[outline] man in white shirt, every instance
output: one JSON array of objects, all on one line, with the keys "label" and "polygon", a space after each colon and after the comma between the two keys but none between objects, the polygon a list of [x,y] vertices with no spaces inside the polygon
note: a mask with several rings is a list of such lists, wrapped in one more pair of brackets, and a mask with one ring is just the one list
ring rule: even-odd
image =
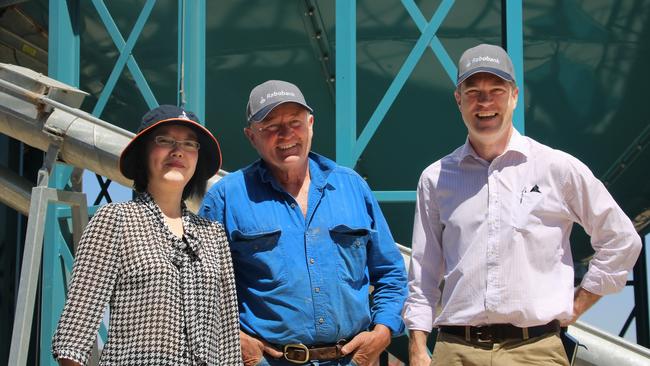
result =
[{"label": "man in white shirt", "polygon": [[[632,224],[599,180],[576,158],[520,135],[513,127],[512,116],[519,97],[511,60],[501,47],[483,44],[465,51],[459,62],[457,84],[454,95],[468,132],[465,144],[424,170],[418,184],[409,281],[409,295],[403,313],[410,336],[409,350],[411,365],[569,365],[559,336],[560,326],[571,324],[602,296],[622,289],[640,252],[641,241]],[[595,253],[580,286],[573,290],[574,273],[569,236],[574,222],[579,223],[590,236]],[[434,326],[439,332],[433,356],[428,355],[426,339]]]}]

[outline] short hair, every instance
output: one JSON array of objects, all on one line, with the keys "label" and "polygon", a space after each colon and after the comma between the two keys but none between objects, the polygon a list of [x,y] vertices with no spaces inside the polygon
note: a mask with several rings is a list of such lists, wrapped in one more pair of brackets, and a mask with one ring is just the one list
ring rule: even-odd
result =
[{"label": "short hair", "polygon": [[[148,146],[152,140],[153,135],[150,131],[147,135],[142,137],[142,141],[134,147],[134,156],[145,158],[135,159],[135,172],[133,180],[133,189],[139,193],[143,193],[147,191],[148,183],[148,152]],[[200,148],[194,174],[184,187],[182,197],[182,201],[190,197],[194,197],[201,199],[205,193],[208,179],[211,177],[210,172],[207,171],[207,165],[203,163],[207,158]]]}]

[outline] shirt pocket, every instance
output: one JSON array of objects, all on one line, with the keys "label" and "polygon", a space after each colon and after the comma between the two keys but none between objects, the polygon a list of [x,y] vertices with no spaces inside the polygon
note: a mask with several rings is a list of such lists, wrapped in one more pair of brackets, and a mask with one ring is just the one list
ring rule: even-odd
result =
[{"label": "shirt pocket", "polygon": [[286,262],[284,252],[279,244],[279,240],[281,236],[281,229],[276,230],[262,231],[246,231],[234,230],[231,234],[232,242],[231,246],[236,275],[244,280],[242,283],[256,283],[260,285],[268,284],[273,287],[286,282]]},{"label": "shirt pocket", "polygon": [[513,204],[513,208],[511,211],[511,222],[513,227],[518,231],[527,232],[532,230],[532,226],[540,222],[540,220],[537,216],[536,213],[543,201],[543,195],[536,192],[529,192],[523,194],[517,202]]},{"label": "shirt pocket", "polygon": [[363,227],[350,227],[344,224],[340,224],[329,229],[331,237],[336,246],[338,257],[338,274],[340,279],[355,288],[359,288],[364,284],[368,282],[367,275],[367,244],[374,230]]}]

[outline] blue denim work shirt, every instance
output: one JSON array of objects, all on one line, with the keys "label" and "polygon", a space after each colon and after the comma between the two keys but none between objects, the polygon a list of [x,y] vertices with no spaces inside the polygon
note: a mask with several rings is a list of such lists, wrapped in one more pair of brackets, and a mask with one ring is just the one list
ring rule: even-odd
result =
[{"label": "blue denim work shirt", "polygon": [[[342,339],[348,340],[376,324],[384,324],[395,336],[403,332],[401,312],[407,293],[405,268],[402,257],[394,241],[378,204],[367,184],[357,173],[315,153],[309,153],[310,183],[306,218],[295,199],[280,186],[262,160],[228,175],[215,184],[205,196],[199,215],[222,222],[229,237],[235,273],[241,325],[242,330],[274,344],[302,343],[309,345],[334,343]],[[369,284],[374,287],[372,304],[369,299]]]}]

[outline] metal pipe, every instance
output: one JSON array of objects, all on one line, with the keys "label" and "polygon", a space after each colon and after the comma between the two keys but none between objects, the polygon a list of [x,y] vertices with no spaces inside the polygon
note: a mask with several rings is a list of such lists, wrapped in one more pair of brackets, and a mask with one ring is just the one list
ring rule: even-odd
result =
[{"label": "metal pipe", "polygon": [[31,190],[32,190],[33,184],[26,179],[20,176],[6,167],[0,165],[0,202],[1,202],[24,215],[27,216],[29,210]]},{"label": "metal pipe", "polygon": [[[78,168],[87,169],[128,187],[132,186],[132,181],[124,177],[119,171],[118,162],[121,152],[133,137],[133,133],[95,117],[66,103],[80,105],[85,93],[25,68],[0,63],[0,132],[46,152],[54,137],[60,141],[59,159]],[[209,180],[208,188],[227,172],[221,171]],[[198,209],[200,202],[192,201],[187,204],[194,210]]]},{"label": "metal pipe", "polygon": [[36,93],[4,80],[0,79],[0,86],[16,93],[22,96],[24,96],[37,102],[41,102],[45,104],[65,111],[74,116],[85,119],[119,134],[124,134],[133,136],[133,133],[112,124],[104,121],[82,110],[68,106],[68,105],[61,103],[46,96]]},{"label": "metal pipe", "polygon": [[650,350],[641,346],[632,343],[622,338],[609,334],[582,322],[578,322],[569,327],[569,334],[573,335],[585,347],[578,347],[575,366],[600,365],[646,366],[650,357]]}]

